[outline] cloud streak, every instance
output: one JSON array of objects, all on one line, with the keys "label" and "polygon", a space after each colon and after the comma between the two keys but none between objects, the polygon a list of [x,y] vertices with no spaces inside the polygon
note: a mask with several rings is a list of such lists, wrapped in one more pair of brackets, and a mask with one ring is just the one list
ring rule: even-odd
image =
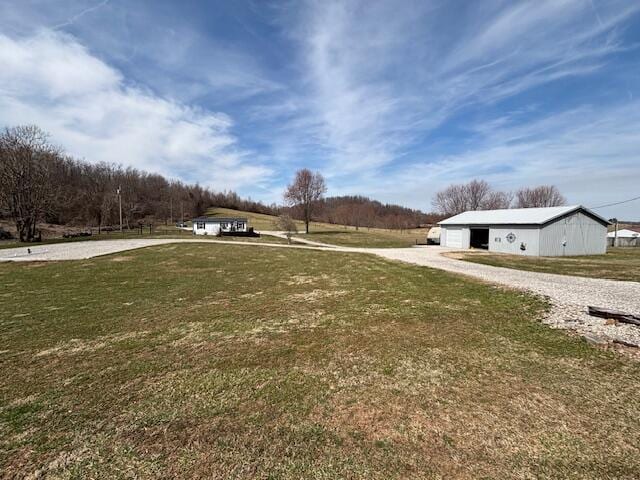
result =
[{"label": "cloud streak", "polygon": [[490,2],[485,2],[467,16],[479,19],[469,22],[452,46],[443,46],[434,33],[439,19],[438,8],[409,3],[398,9],[387,2],[314,2],[300,14],[303,19],[298,33],[311,87],[308,107],[304,114],[313,116],[314,137],[331,152],[330,168],[347,173],[364,168],[376,168],[395,161],[415,144],[455,115],[468,108],[489,105],[539,86],[565,78],[590,75],[602,68],[605,58],[623,49],[614,28],[638,10],[638,6],[609,5],[598,22],[591,22],[592,9],[582,1],[521,2],[491,15],[481,15]]},{"label": "cloud streak", "polygon": [[[483,175],[510,188],[534,181],[558,183],[558,176],[546,174],[556,169],[569,196],[585,203],[600,196],[590,191],[590,173],[599,164],[609,185],[627,184],[621,176],[640,173],[634,165],[638,157],[629,146],[637,146],[636,135],[625,126],[637,124],[632,110],[608,99],[598,109],[584,103],[572,104],[568,94],[553,106],[538,93],[562,83],[569,84],[595,77],[608,69],[614,57],[632,52],[635,47],[623,39],[624,27],[640,9],[640,5],[613,1],[600,5],[597,11],[581,0],[466,3],[459,17],[441,2],[404,2],[401,9],[389,2],[310,2],[282,22],[288,34],[297,44],[304,95],[288,113],[289,137],[285,131],[278,142],[293,145],[292,151],[311,151],[316,164],[329,174],[334,193],[362,193],[427,209],[431,193],[452,181],[463,181]],[[505,102],[519,104],[519,115],[501,115]],[[601,165],[606,153],[608,165]],[[450,145],[445,154],[442,145]]]},{"label": "cloud streak", "polygon": [[[506,124],[499,119],[488,123],[482,131],[482,139],[470,149],[454,155],[443,155],[428,163],[415,163],[405,166],[404,170],[386,178],[376,193],[383,199],[388,199],[387,192],[397,185],[404,185],[400,198],[408,205],[424,207],[430,201],[430,193],[446,184],[466,181],[474,177],[482,177],[501,189],[513,190],[523,186],[539,184],[556,184],[566,195],[570,202],[593,206],[607,203],[609,199],[621,197],[621,192],[634,192],[640,172],[640,135],[640,102],[634,102],[602,110],[592,107],[582,107],[556,115],[546,116],[536,121],[516,125]],[[599,210],[604,215],[612,216],[621,211],[632,217],[637,210],[637,205]]]},{"label": "cloud streak", "polygon": [[50,133],[70,153],[93,162],[118,162],[140,168],[224,188],[236,188],[243,185],[259,183],[270,174],[270,168],[245,161],[248,153],[242,149],[232,132],[233,122],[228,115],[187,105],[171,99],[157,96],[142,86],[127,83],[121,73],[94,56],[73,37],[51,31],[44,31],[37,35],[19,40],[0,35],[0,64],[7,66],[0,73],[0,124],[36,123]]}]

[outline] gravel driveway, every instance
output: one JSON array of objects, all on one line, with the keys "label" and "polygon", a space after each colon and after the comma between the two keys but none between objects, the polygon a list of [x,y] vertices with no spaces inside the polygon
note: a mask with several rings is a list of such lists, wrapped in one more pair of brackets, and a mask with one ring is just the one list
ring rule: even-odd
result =
[{"label": "gravel driveway", "polygon": [[205,240],[191,239],[129,239],[127,240],[112,240],[82,241],[33,246],[30,247],[31,253],[24,247],[5,249],[0,249],[0,261],[49,261],[86,259],[98,256],[107,255],[124,251],[152,246],[174,243],[213,243],[237,245],[258,245],[274,247],[301,248],[312,248],[300,246],[259,242],[248,242],[244,243],[231,241],[209,239]]},{"label": "gravel driveway", "polygon": [[589,316],[586,311],[588,305],[621,310],[640,315],[640,283],[588,278],[524,271],[471,263],[443,256],[443,252],[454,250],[436,246],[405,248],[355,248],[323,245],[315,242],[316,246],[275,244],[256,242],[242,243],[219,240],[177,239],[132,239],[74,242],[31,247],[32,253],[28,255],[26,247],[0,250],[0,261],[39,261],[85,259],[143,247],[173,243],[215,243],[239,245],[259,245],[277,248],[291,248],[374,254],[384,258],[448,271],[516,289],[525,290],[547,297],[552,305],[552,311],[543,321],[554,327],[575,330],[595,343],[622,342],[640,346],[640,327],[625,324],[607,325],[605,320]]}]

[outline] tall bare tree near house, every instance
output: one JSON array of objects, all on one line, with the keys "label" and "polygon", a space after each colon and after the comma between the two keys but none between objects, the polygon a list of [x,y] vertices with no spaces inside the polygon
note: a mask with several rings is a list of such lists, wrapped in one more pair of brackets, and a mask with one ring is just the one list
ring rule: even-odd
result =
[{"label": "tall bare tree near house", "polygon": [[519,189],[516,193],[516,208],[545,207],[561,206],[566,204],[566,200],[557,187],[552,185],[542,185],[537,187],[527,188],[527,187]]},{"label": "tall bare tree near house", "polygon": [[297,171],[293,183],[288,186],[284,194],[284,198],[287,203],[291,205],[299,205],[302,210],[306,233],[309,233],[309,226],[314,210],[318,202],[323,196],[326,191],[326,186],[324,178],[318,171],[314,173],[307,169],[302,169]]},{"label": "tall bare tree near house", "polygon": [[25,242],[35,241],[37,232],[37,225],[51,208],[56,194],[56,186],[51,180],[51,173],[55,166],[55,162],[59,159],[59,150],[49,143],[47,134],[36,126],[19,126],[6,129],[0,136],[0,205],[2,209],[8,212],[15,222],[20,241]]}]

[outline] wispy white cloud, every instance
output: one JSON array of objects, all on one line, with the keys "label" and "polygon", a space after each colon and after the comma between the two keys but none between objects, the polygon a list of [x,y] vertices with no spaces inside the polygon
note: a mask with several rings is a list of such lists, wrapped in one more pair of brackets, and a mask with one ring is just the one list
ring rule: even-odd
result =
[{"label": "wispy white cloud", "polygon": [[188,180],[201,182],[219,189],[259,183],[272,172],[267,166],[249,162],[247,156],[232,133],[233,121],[228,115],[190,106],[168,98],[159,97],[144,87],[126,82],[121,73],[94,56],[72,36],[43,30],[39,35],[20,39],[0,35],[0,63],[8,68],[0,69],[0,124],[35,123],[51,133],[54,140],[64,146],[69,153],[93,162],[117,162],[173,176],[177,174]]},{"label": "wispy white cloud", "polygon": [[363,168],[374,169],[395,162],[432,131],[456,114],[469,107],[487,105],[563,78],[589,75],[601,69],[607,56],[622,50],[615,28],[639,9],[640,5],[611,2],[602,8],[599,21],[594,17],[592,7],[579,0],[545,1],[509,3],[487,2],[470,6],[466,15],[459,18],[464,28],[444,36],[450,44],[442,43],[442,5],[410,2],[399,8],[388,2],[313,2],[293,19],[293,37],[299,41],[309,89],[308,105],[300,113],[314,119],[309,124],[314,138],[331,153],[327,167],[335,174],[350,174]]},{"label": "wispy white cloud", "polygon": [[102,0],[94,5],[83,9],[70,17],[65,21],[58,24],[52,27],[53,30],[61,29],[72,25],[79,20],[84,16],[101,8],[108,4],[110,0]]},{"label": "wispy white cloud", "polygon": [[[598,203],[590,179],[597,164],[609,186],[630,184],[623,176],[638,172],[630,148],[638,145],[636,134],[626,126],[637,125],[632,110],[611,103],[596,107],[574,105],[538,105],[521,95],[561,80],[593,77],[609,66],[612,57],[635,48],[622,40],[625,25],[640,9],[640,4],[614,0],[598,5],[598,11],[582,0],[539,0],[515,2],[486,1],[468,4],[459,12],[451,11],[449,2],[404,2],[401,9],[393,2],[310,2],[281,22],[299,49],[302,97],[283,112],[285,125],[277,141],[290,145],[297,155],[307,150],[326,160],[318,165],[331,177],[332,193],[362,193],[427,209],[433,192],[449,183],[483,175],[508,189],[532,182],[563,183],[570,198],[587,203]],[[457,153],[443,155],[437,147],[441,131],[456,120]],[[502,101],[520,98],[520,114],[495,116],[494,112]]]},{"label": "wispy white cloud", "polygon": [[[523,186],[539,184],[556,184],[566,194],[570,202],[594,206],[625,196],[625,192],[637,192],[637,180],[640,175],[640,102],[601,108],[585,106],[556,115],[547,115],[535,121],[516,124],[504,123],[501,118],[485,123],[480,132],[482,138],[469,149],[458,154],[439,156],[427,164],[418,162],[410,164],[390,175],[375,187],[375,194],[386,200],[392,195],[409,205],[421,208],[428,207],[433,192],[450,183],[464,182],[479,177],[486,179],[498,188],[512,190]],[[603,215],[626,215],[630,218],[637,218],[638,206],[631,204],[600,211]],[[398,193],[396,185],[403,185],[403,190]]]}]

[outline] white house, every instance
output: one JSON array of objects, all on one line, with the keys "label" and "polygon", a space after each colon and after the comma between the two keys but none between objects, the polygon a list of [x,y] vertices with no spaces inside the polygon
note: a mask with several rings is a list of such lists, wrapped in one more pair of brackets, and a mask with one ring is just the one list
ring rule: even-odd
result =
[{"label": "white house", "polygon": [[192,223],[193,233],[196,235],[218,235],[221,231],[222,233],[233,232],[247,232],[248,228],[248,218],[203,217],[193,218]]},{"label": "white house", "polygon": [[484,249],[494,252],[533,256],[592,255],[606,253],[608,221],[602,217],[584,207],[578,205],[573,206],[475,211],[468,211],[444,220],[438,224],[442,227],[441,236],[441,245],[448,247],[461,249],[476,248]]}]

